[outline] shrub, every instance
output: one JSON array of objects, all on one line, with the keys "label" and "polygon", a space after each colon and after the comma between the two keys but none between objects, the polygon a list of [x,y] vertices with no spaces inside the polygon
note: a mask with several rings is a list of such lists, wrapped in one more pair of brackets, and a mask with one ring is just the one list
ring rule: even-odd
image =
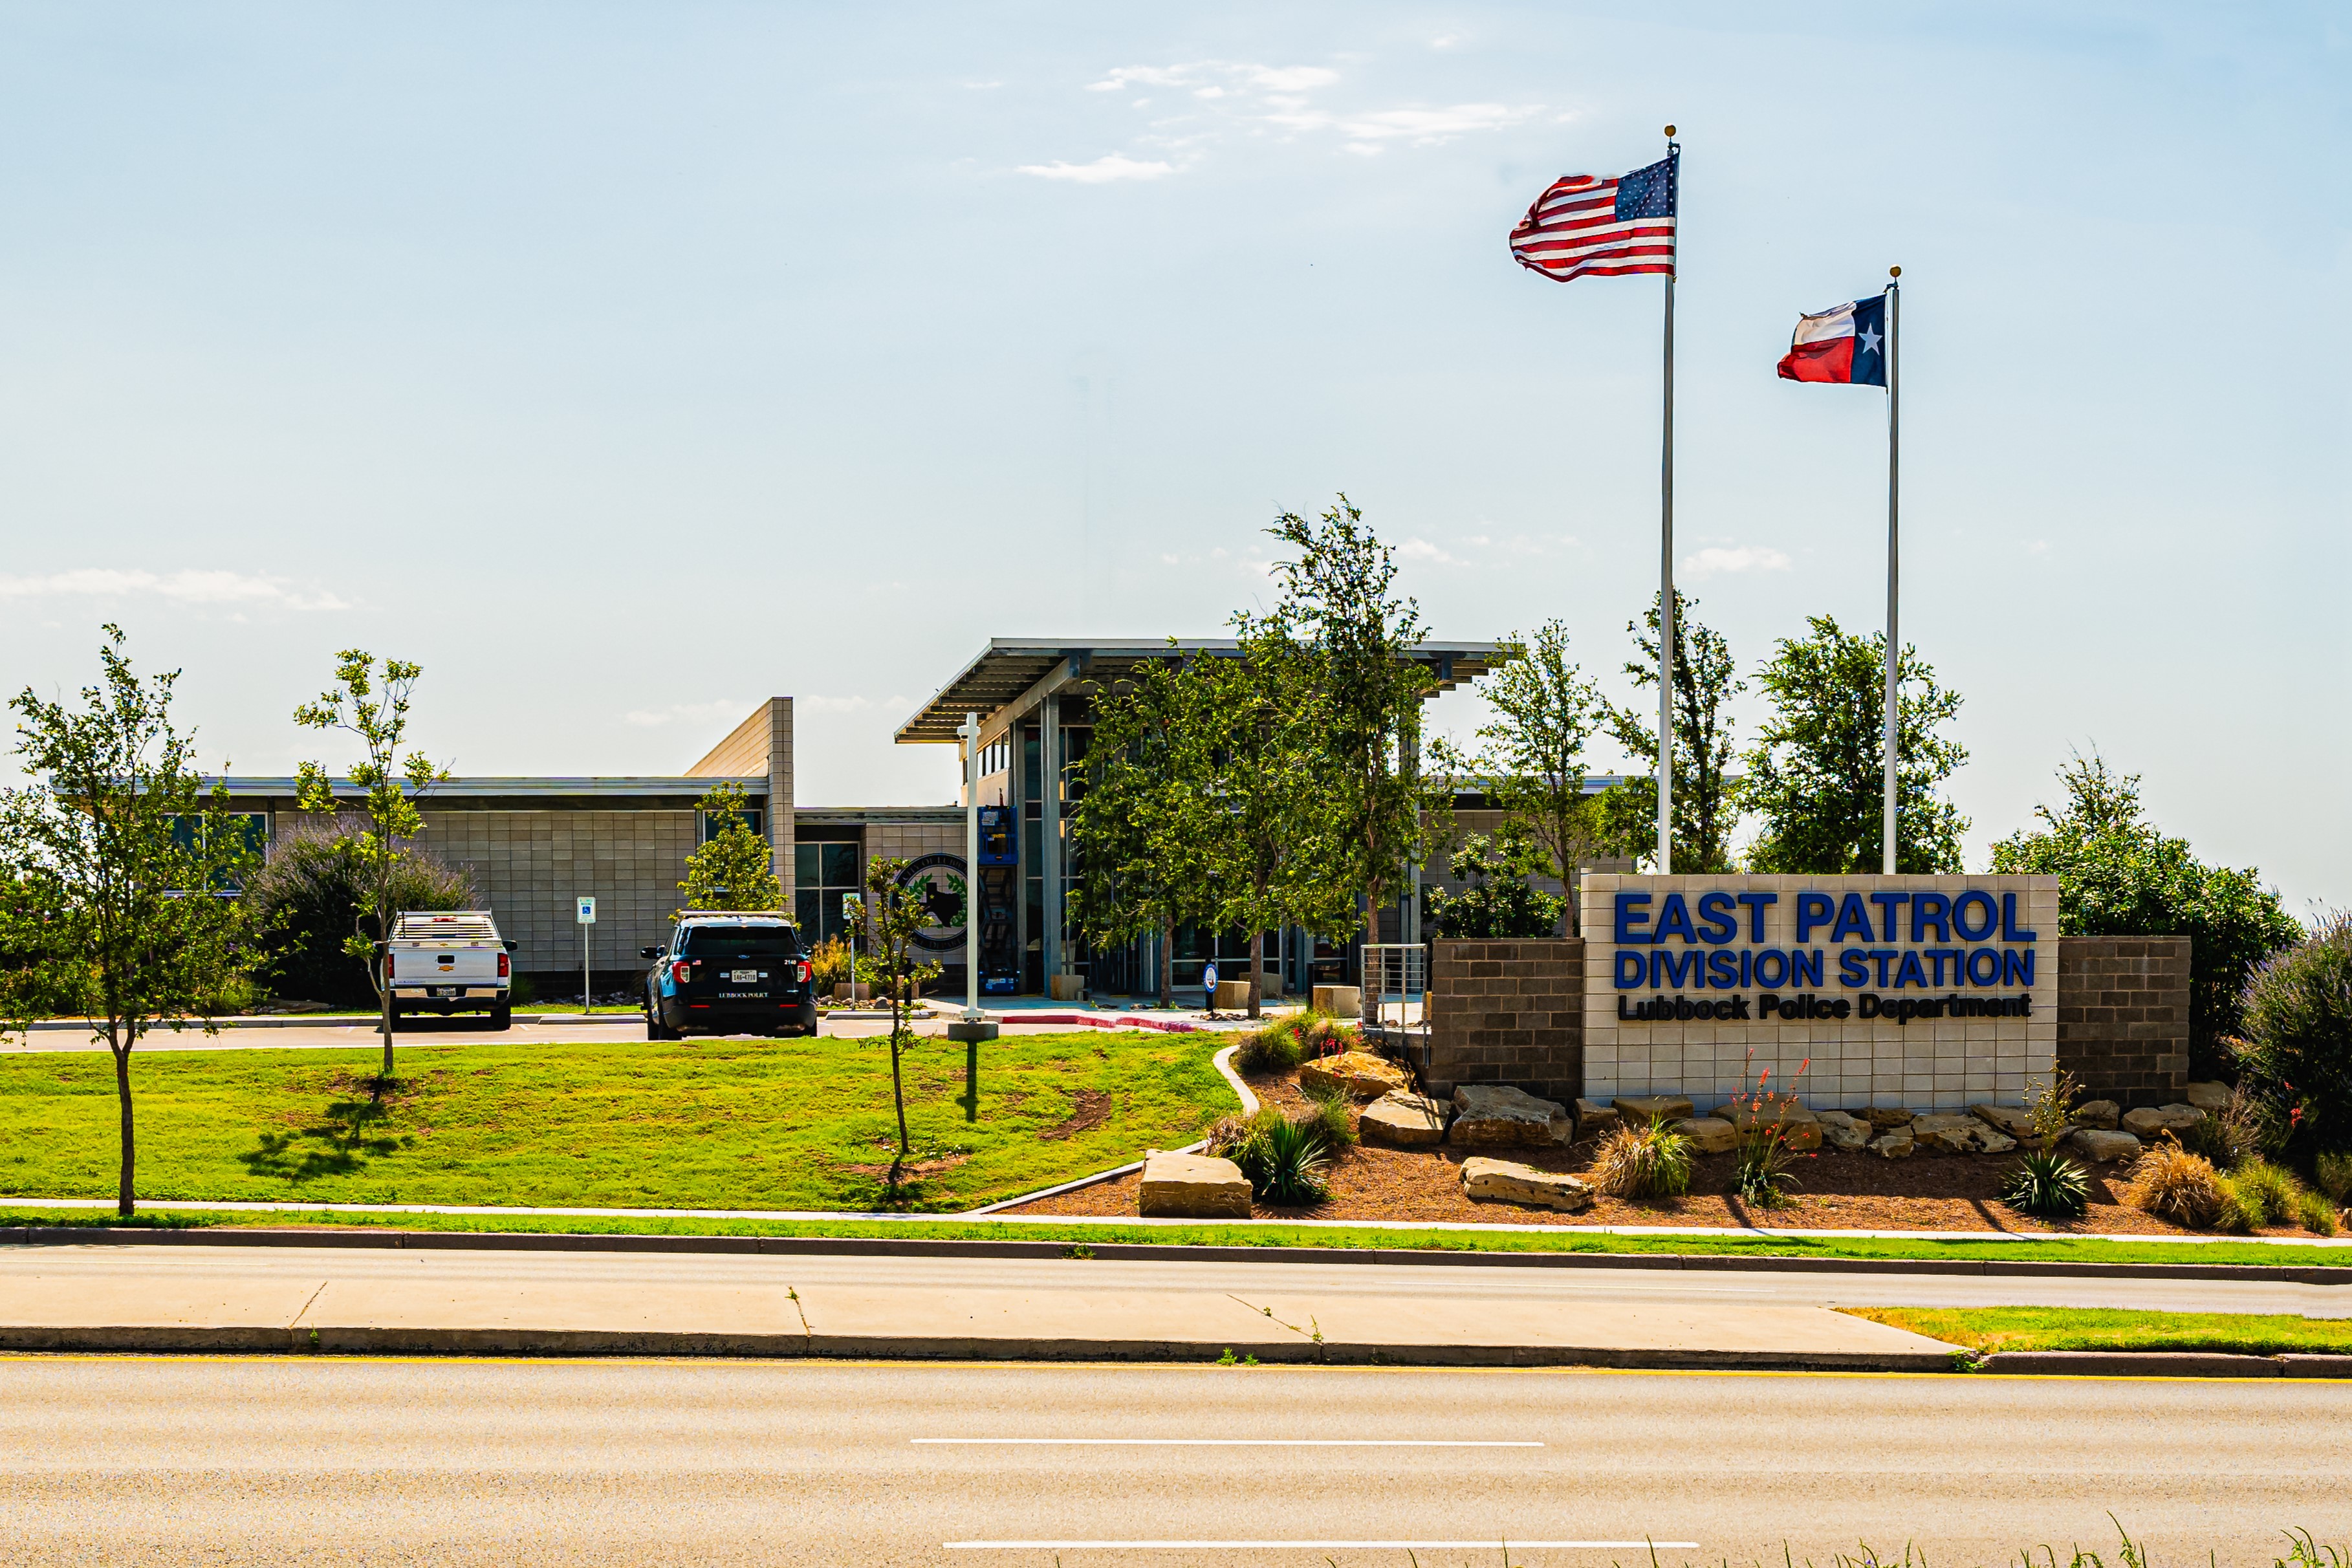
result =
[{"label": "shrub", "polygon": [[2262,1151],[2274,1142],[2260,1102],[2242,1085],[2233,1090],[2230,1102],[2219,1111],[2208,1111],[2179,1136],[2184,1147],[2209,1159],[2218,1169],[2231,1170],[2261,1155]]},{"label": "shrub", "polygon": [[2081,1081],[2073,1073],[2057,1069],[2049,1079],[2037,1084],[2028,1101],[2033,1139],[2047,1145],[2065,1135],[2073,1124],[2074,1106],[2082,1092]]},{"label": "shrub", "polygon": [[2087,1211],[2090,1182],[2084,1167],[2053,1150],[2028,1152],[2005,1176],[1999,1193],[2002,1202],[2022,1213],[2077,1219]]},{"label": "shrub", "polygon": [[1250,1121],[1245,1134],[1226,1157],[1233,1159],[1251,1183],[1254,1194],[1261,1202],[1281,1205],[1305,1205],[1321,1202],[1329,1195],[1324,1173],[1328,1163],[1329,1149],[1321,1128],[1311,1116],[1296,1121],[1269,1105]]},{"label": "shrub", "polygon": [[2352,1202],[2352,1152],[2321,1152],[2315,1161],[2315,1181],[2320,1191],[2339,1205]]},{"label": "shrub", "polygon": [[[325,822],[303,826],[276,846],[267,862],[247,878],[242,897],[270,950],[256,976],[279,996],[354,1006],[373,1006],[376,1000],[365,963],[342,950],[362,906],[372,904],[356,843]],[[411,846],[394,868],[391,883],[395,910],[451,910],[478,907],[470,874],[446,865],[425,850]]]},{"label": "shrub", "polygon": [[2248,1161],[2238,1170],[2221,1179],[2228,1204],[2222,1220],[2226,1228],[2245,1231],[2284,1222],[2294,1216],[2306,1190],[2289,1172],[2257,1159]]},{"label": "shrub", "polygon": [[2144,1212],[2194,1228],[2209,1226],[2222,1217],[2231,1202],[2213,1166],[2205,1158],[2186,1150],[2176,1141],[2168,1139],[2147,1149],[2131,1169],[2125,1201]]},{"label": "shrub", "polygon": [[1597,1190],[1613,1196],[1631,1198],[1679,1196],[1688,1193],[1695,1163],[1690,1141],[1660,1121],[1639,1127],[1621,1126],[1601,1142],[1588,1178]]},{"label": "shrub", "polygon": [[2337,1233],[2336,1205],[2324,1194],[2305,1190],[2299,1194],[2295,1204],[2294,1217],[2302,1227],[2319,1236],[2331,1237]]},{"label": "shrub", "polygon": [[1236,1070],[1246,1076],[1265,1076],[1287,1071],[1298,1066],[1304,1056],[1297,1036],[1297,1019],[1286,1019],[1264,1026],[1244,1037],[1232,1060]]},{"label": "shrub", "polygon": [[809,955],[812,970],[812,984],[820,994],[830,995],[837,986],[855,983],[852,949],[846,937],[837,936],[818,942],[811,950]]},{"label": "shrub", "polygon": [[2339,912],[2321,919],[2310,938],[2267,959],[2255,968],[2244,989],[2242,1037],[2231,1041],[2242,1082],[2279,1132],[2279,1147],[2297,1157],[2297,1163],[2319,1152],[2352,1150],[2352,913]]}]

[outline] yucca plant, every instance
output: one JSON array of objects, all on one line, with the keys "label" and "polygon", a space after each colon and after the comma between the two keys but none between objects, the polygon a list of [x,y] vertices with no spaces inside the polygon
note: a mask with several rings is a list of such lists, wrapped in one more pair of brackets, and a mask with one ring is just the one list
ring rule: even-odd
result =
[{"label": "yucca plant", "polygon": [[1251,1183],[1255,1196],[1267,1204],[1295,1205],[1320,1203],[1330,1194],[1325,1173],[1329,1161],[1329,1146],[1324,1131],[1313,1118],[1295,1121],[1270,1106],[1253,1121],[1248,1135],[1230,1156]]},{"label": "yucca plant", "polygon": [[2086,1213],[2089,1198],[2089,1177],[2083,1166],[2051,1149],[2027,1152],[2005,1176],[1999,1194],[2002,1202],[2021,1212],[2039,1215],[2076,1218]]}]

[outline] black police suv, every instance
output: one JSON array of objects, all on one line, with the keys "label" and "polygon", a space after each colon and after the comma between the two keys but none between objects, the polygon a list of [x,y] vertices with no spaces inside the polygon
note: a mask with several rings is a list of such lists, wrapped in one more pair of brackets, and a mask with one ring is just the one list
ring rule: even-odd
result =
[{"label": "black police suv", "polygon": [[772,913],[686,913],[676,921],[668,946],[642,948],[640,955],[653,961],[644,983],[643,1002],[649,1039],[677,1039],[687,1033],[816,1034],[818,1026],[811,966],[793,925]]}]

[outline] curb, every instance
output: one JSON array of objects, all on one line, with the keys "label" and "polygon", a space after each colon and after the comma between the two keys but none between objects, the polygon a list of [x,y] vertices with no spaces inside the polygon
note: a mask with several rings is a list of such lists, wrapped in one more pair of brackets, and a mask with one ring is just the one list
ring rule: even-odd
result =
[{"label": "curb", "polygon": [[1949,1353],[1665,1350],[1559,1346],[1316,1343],[1298,1339],[1228,1344],[1159,1340],[1018,1339],[838,1334],[495,1329],[348,1326],[289,1327],[172,1325],[0,1328],[0,1352],[618,1356],[987,1362],[1217,1363],[1227,1355],[1268,1364],[1461,1367],[1580,1367],[1627,1371],[1950,1373],[1954,1365]]},{"label": "curb", "polygon": [[2352,1378],[2352,1355],[2297,1354],[2264,1355],[2190,1352],[1999,1352],[1986,1357],[1975,1370],[1983,1373],[2036,1376],[2213,1378]]},{"label": "curb", "polygon": [[2352,1268],[2228,1264],[2111,1264],[2052,1260],[1833,1258],[1705,1254],[1456,1252],[1398,1248],[1333,1248],[1102,1242],[863,1237],[432,1231],[341,1227],[302,1230],[252,1227],[177,1230],[48,1226],[0,1226],[0,1246],[163,1246],[481,1251],[546,1251],[1024,1258],[1087,1258],[1118,1260],[1493,1268],[1580,1268],[2116,1279],[2210,1279],[2352,1286]]}]

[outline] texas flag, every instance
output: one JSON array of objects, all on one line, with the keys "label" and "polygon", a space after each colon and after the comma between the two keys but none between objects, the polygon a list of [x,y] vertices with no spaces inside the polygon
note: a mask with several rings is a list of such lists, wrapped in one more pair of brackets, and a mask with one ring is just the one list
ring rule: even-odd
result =
[{"label": "texas flag", "polygon": [[1886,384],[1885,328],[1885,296],[1882,294],[1818,313],[1802,315],[1793,333],[1791,349],[1778,364],[1780,378],[1803,382],[1883,385]]}]

